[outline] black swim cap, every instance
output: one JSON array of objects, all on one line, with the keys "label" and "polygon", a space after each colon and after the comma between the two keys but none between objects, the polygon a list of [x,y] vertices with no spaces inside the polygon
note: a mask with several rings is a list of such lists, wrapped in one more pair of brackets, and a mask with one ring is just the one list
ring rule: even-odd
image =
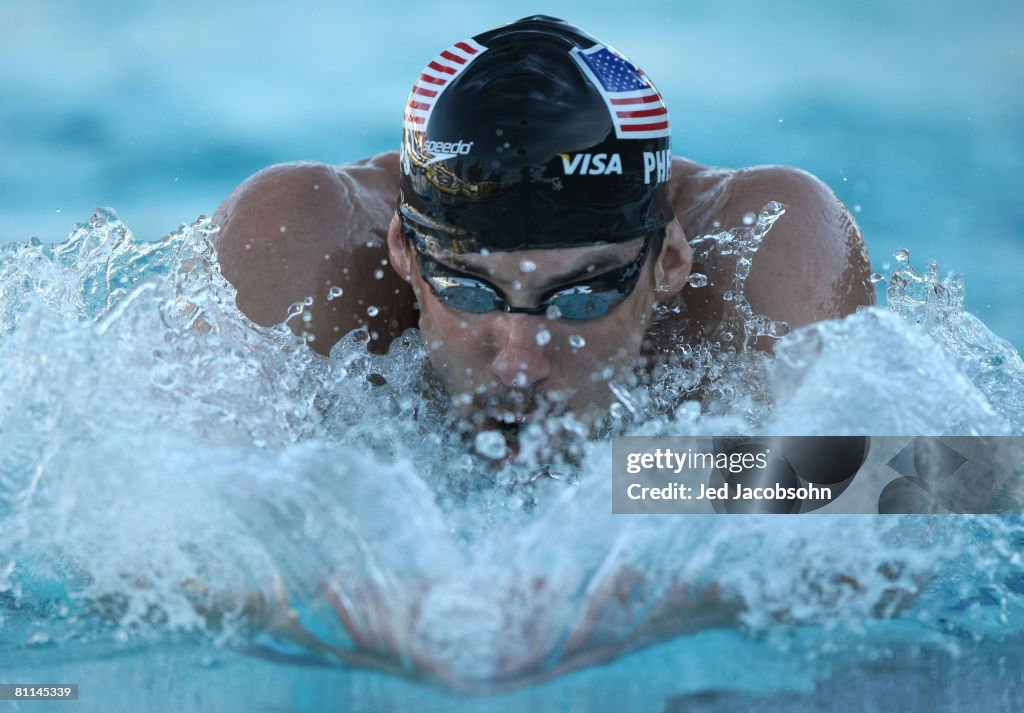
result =
[{"label": "black swim cap", "polygon": [[622,55],[569,23],[545,16],[531,16],[448,47],[425,68],[413,88],[406,108],[401,157],[399,212],[404,224],[420,233],[433,251],[473,252],[570,247],[628,241],[658,229],[674,219],[667,191],[671,168],[669,116],[663,100],[647,76]]}]

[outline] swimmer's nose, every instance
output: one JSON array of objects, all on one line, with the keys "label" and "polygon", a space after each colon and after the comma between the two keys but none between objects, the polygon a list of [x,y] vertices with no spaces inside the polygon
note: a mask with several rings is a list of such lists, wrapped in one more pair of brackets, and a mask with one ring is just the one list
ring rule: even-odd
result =
[{"label": "swimmer's nose", "polygon": [[538,333],[544,331],[545,318],[520,314],[502,314],[495,318],[495,328],[499,348],[492,364],[492,371],[504,385],[515,388],[527,388],[550,376],[552,366],[546,351],[546,340],[538,338]]}]

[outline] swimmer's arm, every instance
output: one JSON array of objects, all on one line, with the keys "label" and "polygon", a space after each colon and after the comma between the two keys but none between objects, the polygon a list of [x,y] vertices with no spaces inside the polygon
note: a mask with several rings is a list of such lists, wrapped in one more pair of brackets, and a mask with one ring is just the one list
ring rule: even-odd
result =
[{"label": "swimmer's arm", "polygon": [[[699,588],[682,582],[666,586],[639,569],[624,567],[611,576],[603,578],[584,594],[574,618],[566,624],[565,634],[557,638],[557,652],[548,648],[553,640],[546,629],[531,630],[531,621],[543,628],[545,617],[524,617],[514,635],[525,638],[525,642],[514,641],[507,651],[493,652],[494,667],[486,678],[472,677],[445,664],[449,658],[412,633],[418,618],[418,603],[410,601],[408,610],[393,610],[377,592],[353,590],[340,597],[336,587],[325,583],[324,594],[355,645],[349,649],[330,646],[307,631],[289,606],[282,585],[276,584],[269,595],[257,594],[247,600],[242,610],[252,627],[295,643],[308,650],[349,666],[379,670],[398,675],[432,680],[454,690],[470,693],[494,693],[544,681],[578,669],[605,663],[639,648],[682,635],[715,628],[736,627],[749,604],[713,584]],[[820,607],[837,606],[865,592],[854,576],[842,576],[817,590]],[[912,603],[915,593],[897,585],[897,574],[878,571],[894,581],[894,588],[874,604],[873,616],[884,618],[894,617]],[[544,579],[531,580],[528,600],[538,606],[566,592],[549,591]],[[787,623],[785,612],[767,612],[767,622]]]},{"label": "swimmer's arm", "polygon": [[[504,672],[503,687],[540,681],[588,666],[606,662],[637,649],[665,640],[710,629],[739,627],[752,606],[763,608],[767,603],[751,603],[713,583],[698,588],[684,581],[665,586],[651,580],[651,575],[631,567],[623,567],[586,594],[580,613],[570,626],[559,659],[552,664],[548,652],[540,652],[534,660],[518,662]],[[864,611],[869,617],[881,619],[896,618],[912,606],[927,583],[927,579],[903,580],[897,563],[880,563],[871,575],[884,578],[893,584],[881,592],[868,588],[853,574],[809,575],[812,601],[822,611],[839,610],[848,615],[850,605],[865,597],[873,597]],[[794,624],[787,609],[758,611],[759,619],[769,626]],[[629,636],[622,636],[623,621],[637,622]]]},{"label": "swimmer's arm", "polygon": [[[364,325],[381,336],[380,351],[388,338],[415,324],[412,290],[392,271],[387,261],[386,236],[398,193],[398,154],[393,152],[338,167],[309,162],[274,165],[257,173],[240,185],[215,212],[212,220],[220,229],[214,242],[223,274],[237,289],[237,307],[256,323],[268,326],[284,322],[290,306],[312,297],[311,321],[292,320],[288,325],[313,337],[310,346],[324,355],[347,332]],[[373,318],[366,314],[370,305],[379,308]]]},{"label": "swimmer's arm", "polygon": [[[181,582],[180,587],[190,601],[195,612],[203,619],[207,630],[218,630],[228,618],[253,633],[261,632],[298,645],[306,651],[351,667],[368,668],[396,674],[409,673],[400,669],[396,658],[387,656],[379,647],[339,648],[323,642],[306,629],[290,604],[281,579],[273,578],[269,591],[254,591],[243,597],[228,597],[215,595],[206,585],[194,578]],[[349,622],[346,628],[352,628]]]},{"label": "swimmer's arm", "polygon": [[[734,625],[742,608],[727,598],[713,585],[699,590],[689,586],[659,588],[648,575],[631,568],[622,568],[613,577],[603,578],[584,594],[573,619],[565,623],[565,631],[553,639],[547,627],[551,622],[543,616],[531,616],[527,610],[514,620],[507,647],[488,656],[492,666],[486,676],[473,676],[450,665],[451,653],[434,649],[435,641],[413,635],[419,611],[415,601],[404,611],[393,610],[384,604],[384,599],[369,592],[349,589],[339,597],[335,587],[324,587],[332,607],[357,648],[344,652],[344,662],[429,679],[463,693],[494,693],[544,681],[581,668],[601,664],[656,641],[711,628]],[[551,591],[545,578],[523,576],[524,590],[506,593],[526,607],[545,608],[545,602],[566,597],[566,591]],[[636,618],[636,626],[623,630],[623,621]]]}]

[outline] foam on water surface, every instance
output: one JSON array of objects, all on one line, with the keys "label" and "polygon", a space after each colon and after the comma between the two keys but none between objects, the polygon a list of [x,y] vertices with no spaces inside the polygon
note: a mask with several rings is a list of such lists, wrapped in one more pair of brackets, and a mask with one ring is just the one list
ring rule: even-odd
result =
[{"label": "foam on water surface", "polygon": [[[1014,350],[962,309],[963,279],[916,272],[902,256],[888,280],[888,306],[794,331],[751,313],[741,291],[752,254],[784,207],[772,203],[749,225],[694,240],[695,248],[735,257],[734,317],[713,343],[678,345],[650,380],[613,378],[614,405],[598,439],[567,415],[529,424],[519,435],[524,463],[503,462],[499,437],[461,432],[415,330],[396,341],[387,356],[370,354],[365,333],[350,333],[324,360],[285,327],[259,328],[235,308],[233,288],[219,273],[205,218],[152,244],[136,242],[112,212],[100,211],[56,247],[31,243],[0,248],[0,655],[62,643],[131,646],[188,635],[213,646],[242,645],[261,635],[269,603],[287,599],[305,628],[350,664],[378,663],[468,689],[530,681],[536,673],[592,663],[665,637],[723,625],[786,653],[801,626],[824,634],[801,638],[800,655],[827,656],[840,638],[868,659],[886,649],[873,627],[878,618],[899,617],[923,641],[992,640],[1024,629],[1020,564],[1021,524],[1019,517],[612,517],[610,433],[701,435],[739,434],[1024,434],[1024,365]],[[774,361],[743,347],[757,334],[779,339]]]}]

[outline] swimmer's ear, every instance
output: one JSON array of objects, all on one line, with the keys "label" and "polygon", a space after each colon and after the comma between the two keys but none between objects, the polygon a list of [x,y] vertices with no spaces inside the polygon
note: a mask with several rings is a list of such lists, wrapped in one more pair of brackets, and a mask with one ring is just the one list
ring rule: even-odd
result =
[{"label": "swimmer's ear", "polygon": [[668,225],[666,237],[663,243],[662,250],[655,263],[654,269],[655,287],[659,300],[664,300],[674,296],[682,290],[691,271],[693,258],[691,249],[681,226],[677,219]]},{"label": "swimmer's ear", "polygon": [[396,213],[391,222],[388,231],[388,245],[390,262],[394,270],[407,282],[411,282],[411,263],[410,248],[406,239],[401,235],[400,224]]}]

